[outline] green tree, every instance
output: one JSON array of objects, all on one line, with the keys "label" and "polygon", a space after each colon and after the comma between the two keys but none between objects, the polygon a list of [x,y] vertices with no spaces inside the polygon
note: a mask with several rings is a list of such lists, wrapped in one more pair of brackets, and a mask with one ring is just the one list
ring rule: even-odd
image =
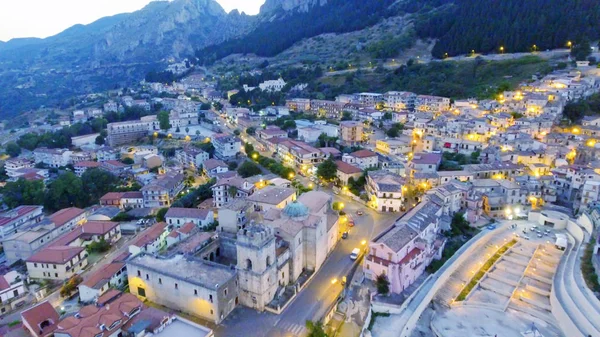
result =
[{"label": "green tree", "polygon": [[309,332],[307,337],[327,337],[327,335],[324,330],[323,324],[320,322],[315,322],[308,320],[307,320],[305,324]]},{"label": "green tree", "polygon": [[100,134],[99,136],[97,136],[95,140],[95,144],[100,145],[106,144],[105,143],[104,136],[103,138]]},{"label": "green tree", "polygon": [[246,133],[249,135],[255,135],[256,131],[256,128],[254,127],[249,127],[246,129]]},{"label": "green tree", "polygon": [[228,189],[228,195],[230,198],[234,198],[237,197],[238,189],[236,186],[230,186]]},{"label": "green tree", "polygon": [[96,204],[103,195],[114,190],[116,186],[119,182],[119,178],[111,173],[100,169],[94,168],[95,169],[90,169],[83,173],[81,180],[85,194],[88,198],[87,202],[89,205]]},{"label": "green tree", "polygon": [[283,125],[282,128],[284,130],[292,129],[296,128],[296,124],[294,120],[286,120]]},{"label": "green tree", "polygon": [[21,152],[21,148],[14,142],[8,142],[5,149],[7,154],[13,158],[18,156]]},{"label": "green tree", "polygon": [[218,111],[221,111],[223,108],[223,104],[219,102],[214,102],[213,104],[214,108]]},{"label": "green tree", "polygon": [[20,178],[15,182],[8,182],[0,191],[3,196],[2,200],[11,209],[21,205],[40,205],[44,203],[44,183],[40,180],[31,181]]},{"label": "green tree", "polygon": [[591,54],[592,50],[590,44],[588,40],[584,40],[574,45],[571,50],[571,56],[577,61],[585,61]]},{"label": "green tree", "polygon": [[99,241],[94,241],[86,247],[86,250],[91,253],[104,253],[108,251],[111,247],[111,245],[103,238]]},{"label": "green tree", "polygon": [[169,112],[165,111],[160,111],[157,117],[159,121],[159,126],[161,130],[168,130],[172,127],[171,126],[169,118]]},{"label": "green tree", "polygon": [[160,208],[156,214],[156,220],[159,222],[164,222],[165,220],[165,216],[169,209],[170,208]]},{"label": "green tree", "polygon": [[350,112],[346,111],[345,110],[342,114],[341,122],[342,121],[349,121],[353,119],[352,114]]},{"label": "green tree", "polygon": [[389,285],[390,285],[389,281],[387,277],[384,273],[382,273],[376,277],[376,287],[379,294],[386,295],[389,293]]},{"label": "green tree", "polygon": [[322,178],[326,180],[332,181],[333,180],[337,177],[337,165],[333,160],[331,157],[325,161],[318,166],[317,171],[317,175]]},{"label": "green tree", "polygon": [[129,157],[124,157],[126,158],[121,159],[121,162],[124,164],[128,165],[132,165],[134,164],[134,160],[133,159]]},{"label": "green tree", "polygon": [[395,138],[399,136],[400,134],[400,130],[398,130],[398,129],[393,127],[388,130],[387,130],[386,134],[388,137]]},{"label": "green tree", "polygon": [[254,152],[254,148],[252,144],[250,143],[246,143],[244,146],[245,153],[249,156]]},{"label": "green tree", "polygon": [[392,116],[393,117],[391,112],[385,112],[383,116],[383,120],[392,120]]},{"label": "green tree", "polygon": [[234,135],[239,136],[241,133],[242,132],[238,129],[236,129],[233,131]]},{"label": "green tree", "polygon": [[44,207],[48,210],[55,211],[73,206],[82,208],[86,207],[89,199],[86,195],[84,189],[81,179],[71,172],[67,172],[62,174],[54,181],[49,186],[44,203]]},{"label": "green tree", "polygon": [[237,171],[240,176],[244,178],[245,178],[261,174],[263,172],[262,171],[259,166],[255,164],[256,163],[250,161],[246,161],[239,167]]}]

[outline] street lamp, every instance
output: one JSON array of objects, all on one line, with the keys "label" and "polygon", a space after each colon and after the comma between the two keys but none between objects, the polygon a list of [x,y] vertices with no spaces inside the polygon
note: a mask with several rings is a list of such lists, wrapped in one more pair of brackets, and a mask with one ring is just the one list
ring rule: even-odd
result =
[{"label": "street lamp", "polygon": [[504,51],[504,47],[502,46],[500,46],[500,51],[502,55]]},{"label": "street lamp", "polygon": [[567,42],[567,46],[570,50],[572,47],[572,42],[570,41]]}]

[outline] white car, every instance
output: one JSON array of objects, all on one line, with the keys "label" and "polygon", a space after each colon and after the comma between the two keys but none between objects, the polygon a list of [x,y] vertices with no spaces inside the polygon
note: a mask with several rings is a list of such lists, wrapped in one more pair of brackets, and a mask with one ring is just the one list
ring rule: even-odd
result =
[{"label": "white car", "polygon": [[358,248],[354,248],[351,253],[350,256],[350,257],[352,260],[356,260],[360,254],[360,249]]}]

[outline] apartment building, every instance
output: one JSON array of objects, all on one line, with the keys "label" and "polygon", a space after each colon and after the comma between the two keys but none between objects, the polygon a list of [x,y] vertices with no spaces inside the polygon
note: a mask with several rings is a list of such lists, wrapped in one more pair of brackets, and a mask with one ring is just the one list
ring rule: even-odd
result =
[{"label": "apartment building", "polygon": [[178,162],[186,168],[198,169],[202,166],[205,161],[209,159],[209,154],[203,150],[191,147],[188,147],[177,151],[175,157]]},{"label": "apartment building", "polygon": [[215,157],[224,160],[235,157],[239,153],[241,149],[241,142],[239,138],[225,134],[218,134],[213,136],[212,142],[215,148]]},{"label": "apartment building", "polygon": [[368,150],[360,150],[349,154],[345,154],[342,158],[342,161],[355,166],[363,170],[374,168],[378,168],[378,156],[375,152]]},{"label": "apartment building", "polygon": [[22,228],[40,222],[43,216],[43,206],[34,206],[24,205],[2,213],[0,213],[0,237],[3,239],[15,233]]},{"label": "apartment building", "polygon": [[134,242],[130,244],[129,249],[129,254],[136,255],[142,253],[154,254],[161,250],[166,244],[166,239],[169,234],[167,223],[161,222],[155,224],[140,234]]},{"label": "apartment building", "polygon": [[141,190],[144,202],[144,207],[151,208],[158,208],[169,207],[178,193],[180,193],[184,189],[183,174],[169,174],[161,176],[144,187]]},{"label": "apartment building", "polygon": [[108,291],[113,288],[123,288],[127,283],[127,272],[125,262],[113,262],[103,266],[91,274],[78,286],[79,294],[79,298],[82,303],[89,303],[97,299]]},{"label": "apartment building", "polygon": [[29,277],[35,279],[47,279],[63,281],[72,277],[88,265],[87,253],[84,247],[70,246],[53,246],[41,250],[37,253],[29,257],[26,261],[26,265]]},{"label": "apartment building", "polygon": [[304,171],[310,170],[322,163],[326,158],[324,153],[319,149],[309,145],[305,142],[288,139],[285,139],[277,144],[277,153],[284,164]]},{"label": "apartment building", "polygon": [[9,178],[14,178],[18,176],[18,172],[20,169],[33,168],[34,166],[34,162],[30,160],[18,158],[12,158],[5,161],[4,166],[6,173]]},{"label": "apartment building", "polygon": [[110,146],[113,147],[135,143],[138,140],[146,136],[153,131],[159,130],[159,126],[155,116],[146,116],[138,120],[121,122],[111,123],[107,124],[107,141]]},{"label": "apartment building", "polygon": [[361,122],[351,121],[342,121],[339,125],[339,132],[340,140],[346,144],[353,145],[360,144],[363,140],[363,125]]},{"label": "apartment building", "polygon": [[181,228],[185,224],[191,223],[199,227],[205,227],[209,225],[214,222],[214,214],[212,210],[206,209],[188,208],[170,207],[165,216],[165,219],[168,224],[173,226],[177,228]]},{"label": "apartment building", "polygon": [[399,212],[404,206],[403,188],[406,183],[404,178],[394,173],[388,171],[380,170],[378,171],[371,171],[367,172],[365,189],[369,197],[369,205],[378,210],[384,212]]},{"label": "apartment building", "polygon": [[310,110],[311,108],[311,101],[310,99],[302,98],[293,98],[295,99],[286,100],[286,106],[290,111],[299,112],[305,112]]},{"label": "apartment building", "polygon": [[389,91],[383,94],[383,100],[386,108],[391,109],[395,111],[402,111],[407,110],[412,111],[415,107],[416,94],[408,92]]},{"label": "apartment building", "polygon": [[71,163],[71,156],[73,152],[69,150],[65,149],[50,149],[42,147],[41,148],[37,148],[33,151],[34,155],[34,160],[36,164],[41,163],[53,168],[63,167]]},{"label": "apartment building", "polygon": [[80,177],[88,170],[91,169],[100,167],[100,163],[95,161],[82,161],[73,165],[75,170],[75,174]]},{"label": "apartment building", "polygon": [[8,272],[4,275],[0,275],[0,315],[15,309],[23,304],[26,299],[27,290],[24,284],[24,277],[14,270]]},{"label": "apartment building", "polygon": [[253,182],[247,179],[242,178],[238,176],[219,179],[216,184],[211,187],[213,194],[213,207],[219,208],[230,201],[236,198],[244,198],[254,193],[256,188]]}]

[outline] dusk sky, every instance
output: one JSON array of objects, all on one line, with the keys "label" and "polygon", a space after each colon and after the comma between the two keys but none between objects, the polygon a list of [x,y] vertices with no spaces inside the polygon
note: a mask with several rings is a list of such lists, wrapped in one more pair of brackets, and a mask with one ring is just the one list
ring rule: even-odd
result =
[{"label": "dusk sky", "polygon": [[[121,13],[131,12],[140,9],[150,2],[150,0],[1,0],[0,5],[0,41],[6,41],[18,37],[38,37],[42,38],[54,35],[76,24],[88,24],[100,18]],[[257,14],[264,0],[217,0],[227,12],[236,9],[251,14]]]}]

